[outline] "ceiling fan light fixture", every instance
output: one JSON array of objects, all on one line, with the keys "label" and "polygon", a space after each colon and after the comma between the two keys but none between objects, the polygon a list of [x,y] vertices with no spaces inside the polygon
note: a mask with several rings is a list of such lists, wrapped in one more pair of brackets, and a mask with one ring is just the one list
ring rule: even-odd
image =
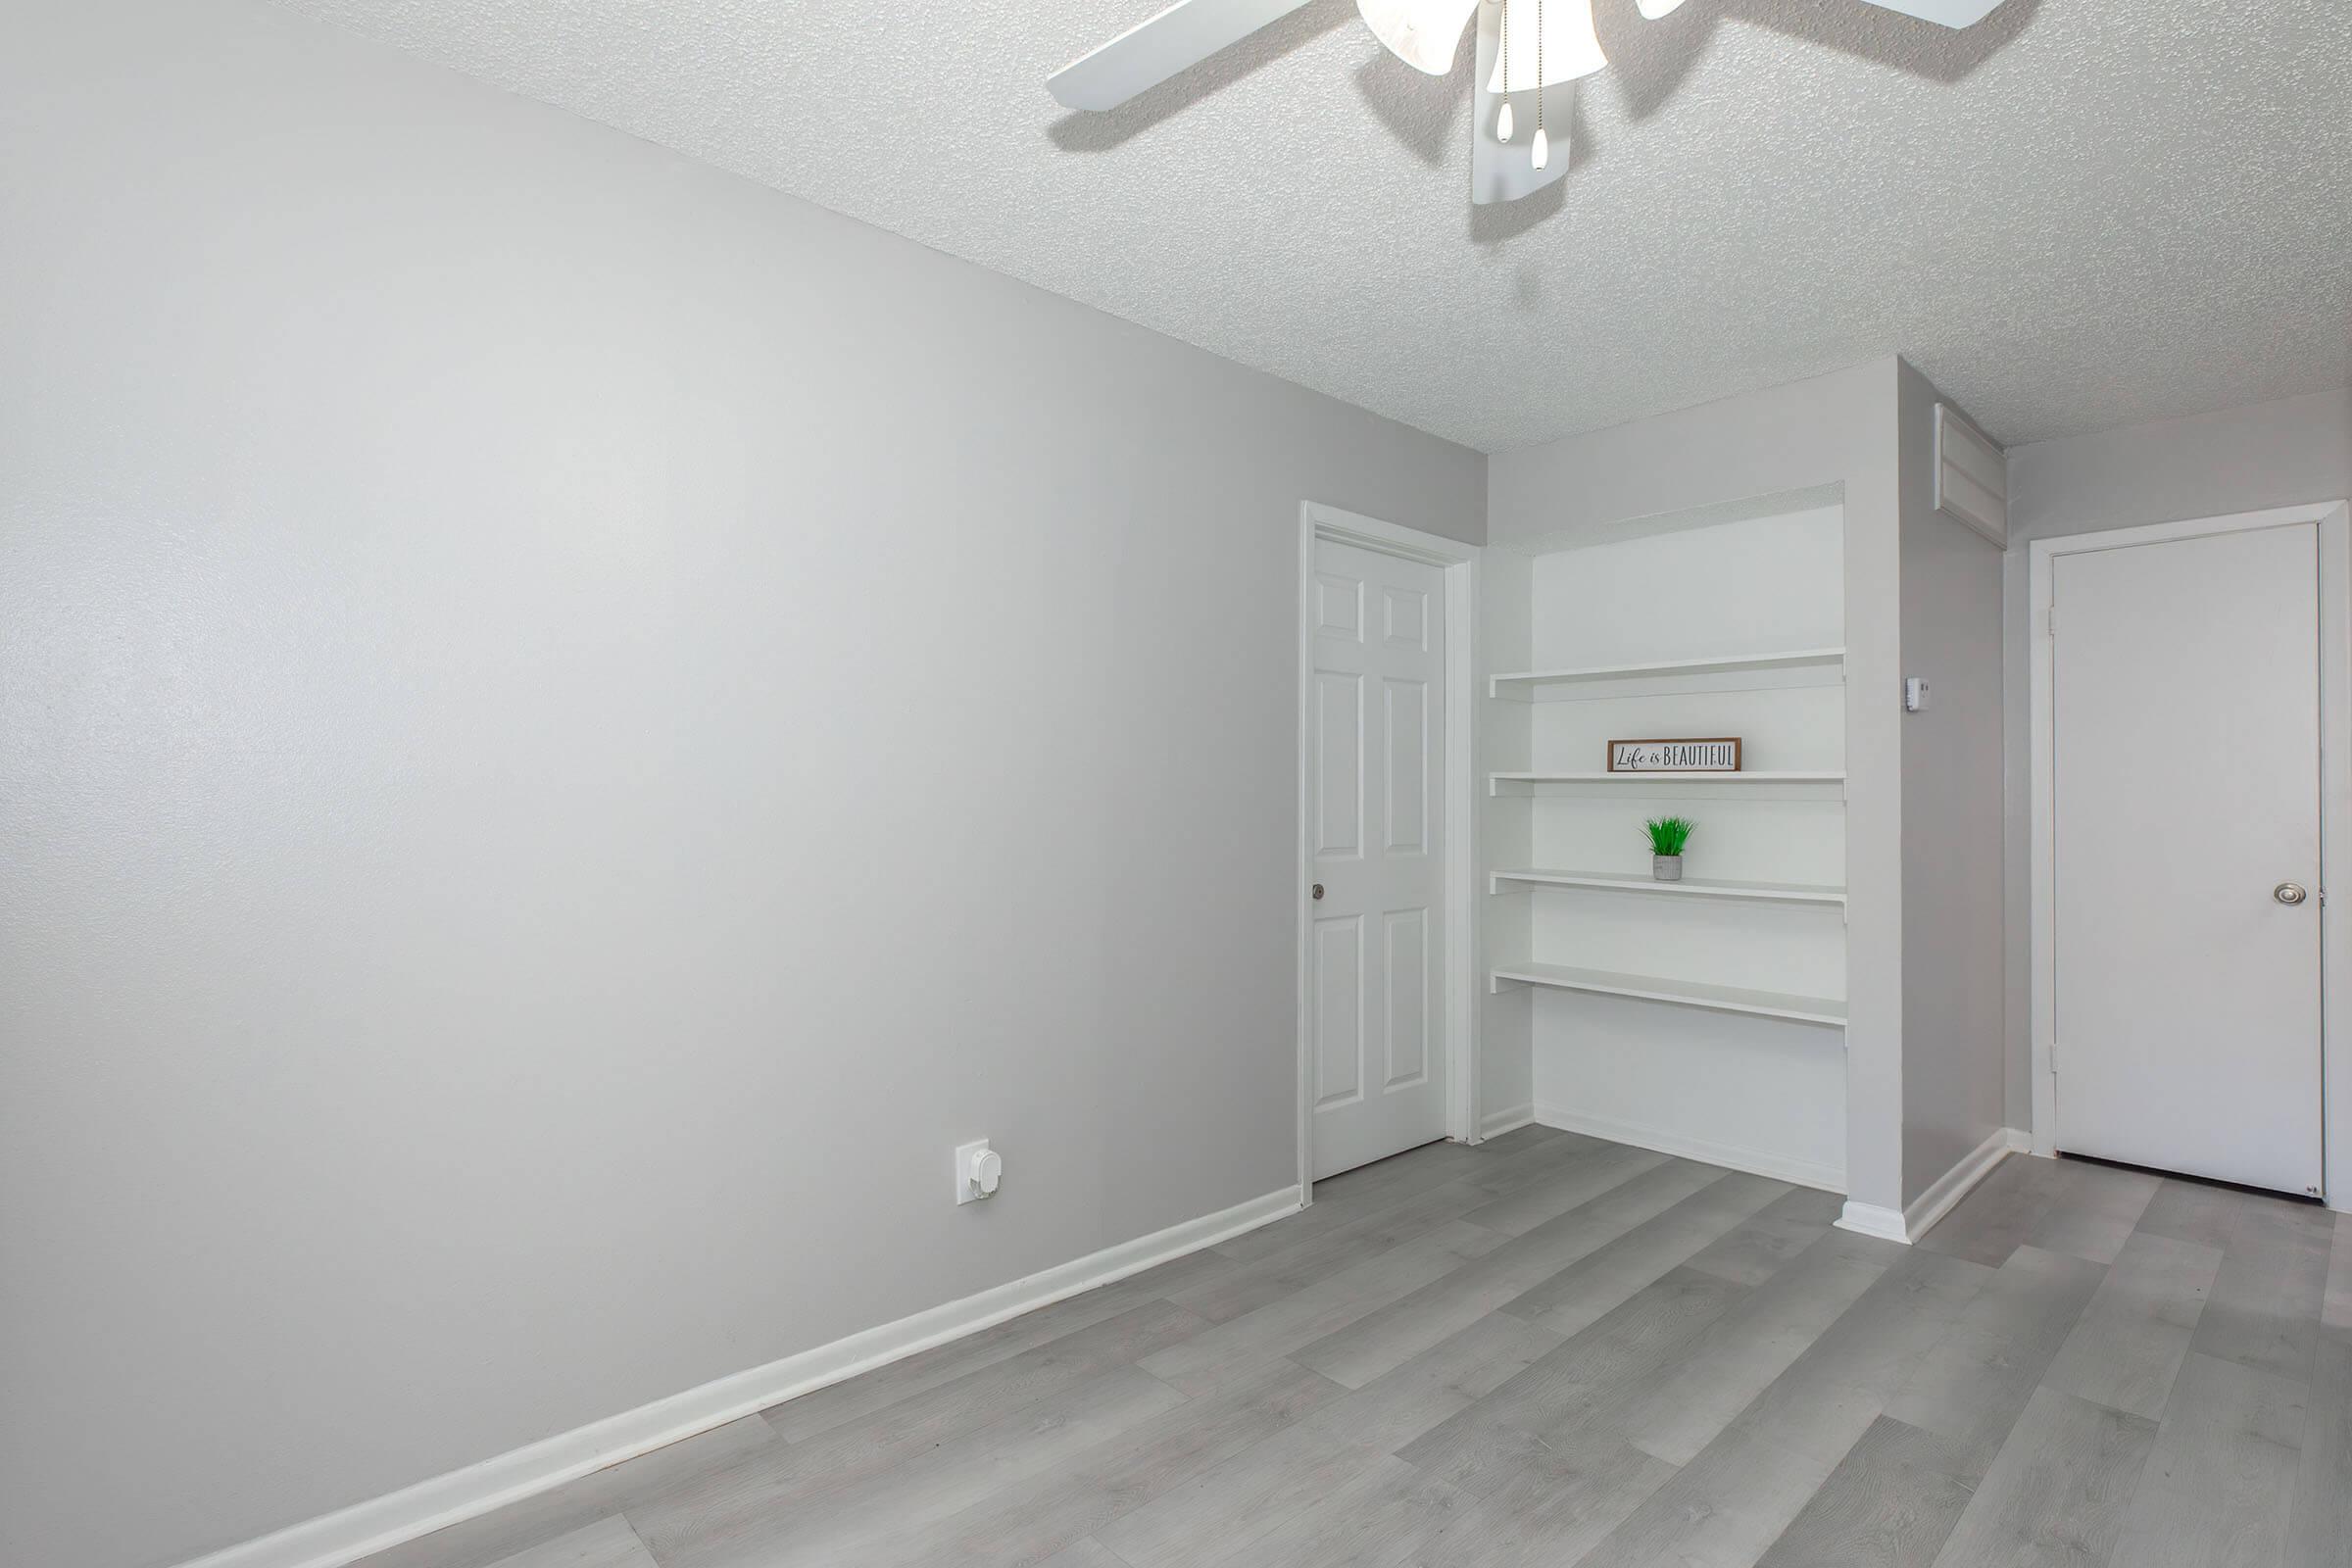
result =
[{"label": "ceiling fan light fixture", "polygon": [[1551,85],[1595,74],[1608,65],[1595,33],[1591,0],[1544,0],[1539,11],[1544,25],[1542,44],[1536,51],[1510,50],[1508,61],[1498,60],[1487,87],[1491,93],[1508,93],[1535,89],[1539,84],[1538,56],[1542,57],[1541,85]]},{"label": "ceiling fan light fixture", "polygon": [[1428,74],[1443,75],[1452,69],[1461,37],[1475,10],[1479,0],[1356,0],[1360,17],[1382,44],[1404,63]]},{"label": "ceiling fan light fixture", "polygon": [[[1461,36],[1482,4],[1494,4],[1494,67],[1484,88],[1471,94],[1482,117],[1489,97],[1498,101],[1490,139],[1484,126],[1472,139],[1472,201],[1476,204],[1517,200],[1559,176],[1529,177],[1527,166],[1496,161],[1496,147],[1513,140],[1514,94],[1536,90],[1532,168],[1542,172],[1549,161],[1544,90],[1604,71],[1608,63],[1594,28],[1593,0],[1533,0],[1535,50],[1511,49],[1513,0],[1355,0],[1361,20],[1389,51],[1417,71],[1437,77],[1448,74],[1461,52]],[[1170,0],[1162,10],[1054,74],[1047,82],[1054,98],[1068,108],[1097,114],[1115,109],[1313,2],[1309,0]],[[1854,0],[1858,3],[1954,29],[1974,25],[2002,0]],[[1642,17],[1655,21],[1677,12],[1684,0],[1635,0]],[[1563,10],[1554,26],[1546,27],[1546,12]]]}]

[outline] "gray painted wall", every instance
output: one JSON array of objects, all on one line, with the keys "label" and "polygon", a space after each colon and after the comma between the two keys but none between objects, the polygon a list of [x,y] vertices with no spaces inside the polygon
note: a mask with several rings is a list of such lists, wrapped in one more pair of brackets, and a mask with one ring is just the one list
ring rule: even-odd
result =
[{"label": "gray painted wall", "polygon": [[[1484,524],[1483,458],[603,129],[241,0],[11,7],[0,92],[0,1560],[51,1568],[147,1568],[184,1558],[1288,1185],[1293,1181],[1296,514],[1302,497],[1476,540]],[[987,1134],[1008,1160],[998,1200],[951,1205],[950,1146]]]},{"label": "gray painted wall", "polygon": [[1836,483],[1842,485],[1845,509],[1849,930],[1848,1125],[1848,1192],[1859,1201],[1899,1209],[1902,1181],[1903,742],[1898,706],[1900,583],[1895,359],[1886,360],[1492,458],[1488,526],[1494,541],[1515,540]]},{"label": "gray painted wall", "polygon": [[[1901,460],[1901,672],[1931,682],[1927,710],[1902,716],[1903,1098],[1903,1201],[1907,1205],[2003,1125],[2002,550],[1935,508],[1934,413],[1940,394],[1906,363],[1898,372]],[[1893,705],[1899,694],[1890,688],[1876,698]]]},{"label": "gray painted wall", "polygon": [[2305,502],[2352,498],[2352,391],[2333,391],[2017,448],[2008,457],[2012,542],[2005,561],[2005,783],[2007,1118],[2011,1126],[2031,1126],[2029,673],[2027,544],[2036,538],[2223,514]]}]

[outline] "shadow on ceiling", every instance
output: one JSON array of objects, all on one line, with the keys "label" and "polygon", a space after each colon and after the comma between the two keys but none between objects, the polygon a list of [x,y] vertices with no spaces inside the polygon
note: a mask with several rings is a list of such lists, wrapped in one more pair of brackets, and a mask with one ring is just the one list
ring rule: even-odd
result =
[{"label": "shadow on ceiling", "polygon": [[[1610,65],[1602,76],[1580,83],[1583,91],[1615,90],[1637,122],[1668,105],[1727,20],[1759,26],[1946,84],[1958,82],[2026,30],[2043,0],[2009,0],[1972,27],[1956,30],[1853,0],[1691,0],[1661,22],[1643,21],[1631,0],[1594,0],[1595,28]],[[1354,0],[1313,0],[1302,8],[1110,112],[1070,112],[1047,127],[1050,138],[1066,152],[1109,150],[1324,34],[1356,22]],[[1467,27],[1453,71],[1431,77],[1379,49],[1353,73],[1354,86],[1397,143],[1434,169],[1461,155],[1455,126],[1471,92],[1477,29]],[[1472,240],[1490,246],[1525,233],[1564,210],[1577,169],[1592,158],[1594,146],[1580,107],[1572,126],[1568,174],[1516,202],[1469,209]]]}]

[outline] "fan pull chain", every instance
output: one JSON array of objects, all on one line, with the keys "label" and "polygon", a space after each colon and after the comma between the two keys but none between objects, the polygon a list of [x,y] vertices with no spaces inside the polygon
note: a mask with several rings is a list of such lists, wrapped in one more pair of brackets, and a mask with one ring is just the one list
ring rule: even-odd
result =
[{"label": "fan pull chain", "polygon": [[1509,13],[1509,0],[1500,0],[1501,7],[1499,23],[1500,31],[1499,44],[1501,78],[1504,84],[1503,101],[1496,120],[1495,135],[1498,142],[1507,143],[1511,140],[1513,129],[1513,115],[1510,92],[1510,81],[1508,62]]},{"label": "fan pull chain", "polygon": [[1538,77],[1537,126],[1532,145],[1532,163],[1535,170],[1545,169],[1548,159],[1548,144],[1544,122],[1544,112],[1545,92],[1544,78],[1545,62],[1544,47],[1544,0],[1536,0],[1537,74]]}]

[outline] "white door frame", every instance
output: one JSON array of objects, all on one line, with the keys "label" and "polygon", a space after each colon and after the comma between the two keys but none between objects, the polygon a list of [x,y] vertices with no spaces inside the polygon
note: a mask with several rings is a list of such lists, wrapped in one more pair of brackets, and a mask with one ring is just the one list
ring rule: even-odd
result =
[{"label": "white door frame", "polygon": [[2053,1155],[2060,1139],[2050,1056],[2055,1030],[2054,972],[2054,660],[2049,615],[2054,562],[2061,556],[2303,523],[2318,523],[2320,578],[2322,1065],[2323,1182],[2329,1206],[2352,1211],[2352,1026],[2342,1008],[2352,1005],[2352,923],[2332,918],[2326,903],[2329,887],[2352,900],[2352,833],[2336,804],[2352,799],[2352,506],[2337,501],[2034,540],[2030,545],[2031,985],[2033,1134],[2034,1153]]},{"label": "white door frame", "polygon": [[1462,542],[1307,501],[1299,509],[1298,836],[1295,894],[1297,1023],[1298,1168],[1301,1203],[1312,1197],[1312,1102],[1308,1002],[1312,861],[1309,832],[1309,704],[1313,690],[1315,544],[1327,540],[1440,567],[1445,584],[1446,714],[1443,755],[1446,792],[1441,882],[1446,928],[1443,1011],[1447,1035],[1446,1122],[1448,1137],[1463,1144],[1480,1142],[1478,1105],[1479,996],[1475,978],[1477,930],[1475,768],[1480,548]]}]

